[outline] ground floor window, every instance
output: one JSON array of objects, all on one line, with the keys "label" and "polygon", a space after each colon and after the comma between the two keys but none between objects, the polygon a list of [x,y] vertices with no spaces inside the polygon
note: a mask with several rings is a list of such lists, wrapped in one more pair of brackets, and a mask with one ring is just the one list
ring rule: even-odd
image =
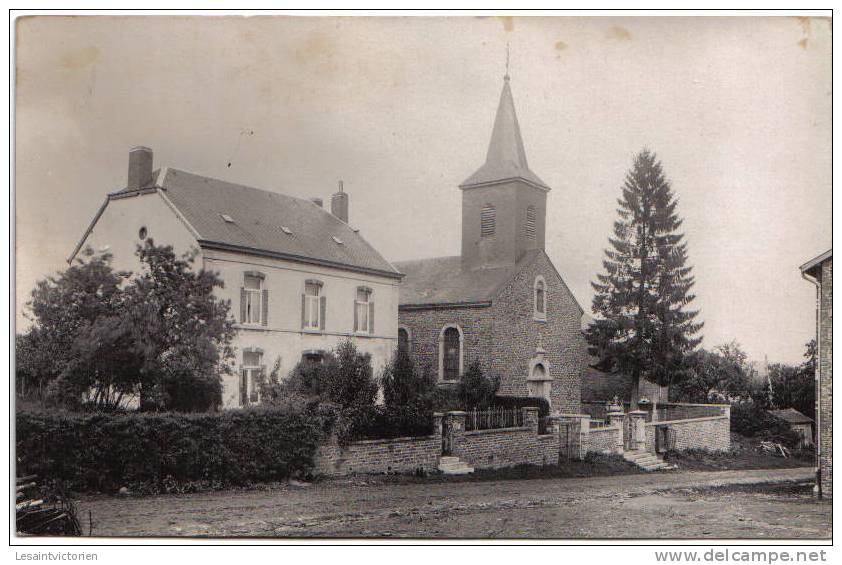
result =
[{"label": "ground floor window", "polygon": [[259,403],[259,392],[262,369],[262,352],[246,351],[243,354],[243,362],[241,370],[240,387],[240,404],[243,406]]}]

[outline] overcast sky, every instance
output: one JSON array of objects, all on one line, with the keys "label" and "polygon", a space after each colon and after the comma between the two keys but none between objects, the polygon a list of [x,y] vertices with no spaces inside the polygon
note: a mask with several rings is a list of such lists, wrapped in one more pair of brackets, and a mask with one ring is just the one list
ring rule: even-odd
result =
[{"label": "overcast sky", "polygon": [[125,187],[128,149],[145,144],[155,151],[155,163],[300,197],[329,197],[341,177],[351,200],[351,222],[389,260],[459,254],[461,193],[456,186],[483,163],[504,73],[506,43],[510,43],[512,88],[531,169],[548,184],[547,252],[586,311],[590,311],[592,281],[601,264],[623,179],[635,152],[646,146],[657,153],[677,195],[696,278],[697,306],[705,323],[705,348],[735,339],[757,360],[800,362],[804,343],[814,334],[814,288],[800,277],[798,265],[831,247],[831,34],[829,20],[787,18],[425,18],[37,17],[18,20],[16,98],[17,321],[35,281],[61,268],[107,193]]}]

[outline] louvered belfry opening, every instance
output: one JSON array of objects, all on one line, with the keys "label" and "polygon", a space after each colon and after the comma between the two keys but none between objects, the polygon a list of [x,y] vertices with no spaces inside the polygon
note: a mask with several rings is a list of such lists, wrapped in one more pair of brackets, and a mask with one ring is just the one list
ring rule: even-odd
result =
[{"label": "louvered belfry opening", "polygon": [[528,240],[533,241],[536,239],[536,211],[535,207],[530,205],[526,210],[525,235]]},{"label": "louvered belfry opening", "polygon": [[496,225],[496,209],[494,205],[490,204],[485,204],[481,210],[481,237],[490,237],[495,235]]}]

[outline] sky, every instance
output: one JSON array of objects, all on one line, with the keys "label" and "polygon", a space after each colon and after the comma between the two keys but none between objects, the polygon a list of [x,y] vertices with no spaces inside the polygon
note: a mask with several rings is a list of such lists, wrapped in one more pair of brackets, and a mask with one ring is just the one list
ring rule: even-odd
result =
[{"label": "sky", "polygon": [[484,162],[510,45],[511,86],[531,169],[549,186],[546,251],[584,309],[590,312],[591,282],[600,271],[624,176],[635,154],[646,146],[657,154],[679,202],[704,334],[704,348],[737,340],[755,361],[798,363],[815,330],[815,288],[801,278],[798,266],[831,247],[831,21],[785,17],[400,17],[35,16],[17,20],[15,116],[16,299],[18,332],[28,327],[22,309],[36,281],[60,270],[107,194],[125,186],[129,148],[140,144],[153,148],[155,163],[295,196],[329,198],[341,178],[349,195],[351,224],[390,261],[460,254],[461,183]]}]

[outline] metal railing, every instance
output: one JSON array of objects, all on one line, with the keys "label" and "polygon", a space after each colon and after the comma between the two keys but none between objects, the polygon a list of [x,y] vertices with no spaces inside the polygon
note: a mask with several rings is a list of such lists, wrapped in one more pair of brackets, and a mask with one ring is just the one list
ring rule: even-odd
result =
[{"label": "metal railing", "polygon": [[465,423],[465,430],[468,431],[505,428],[522,427],[524,422],[522,410],[515,409],[493,408],[482,410],[472,410],[466,412]]},{"label": "metal railing", "polygon": [[590,429],[597,429],[602,428],[609,427],[609,423],[607,420],[595,419],[591,419],[590,422]]}]

